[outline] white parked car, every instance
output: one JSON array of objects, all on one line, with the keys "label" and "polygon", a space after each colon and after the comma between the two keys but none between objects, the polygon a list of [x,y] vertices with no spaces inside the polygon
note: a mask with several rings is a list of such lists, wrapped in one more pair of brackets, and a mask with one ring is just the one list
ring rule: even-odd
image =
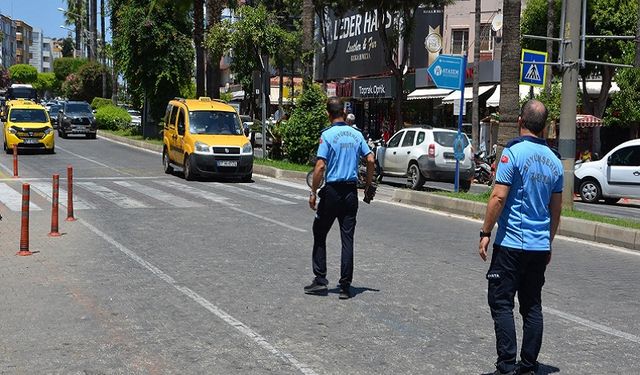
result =
[{"label": "white parked car", "polygon": [[140,127],[141,125],[141,115],[139,111],[131,109],[128,109],[127,111],[131,117],[131,119],[130,126],[135,127]]},{"label": "white parked car", "polygon": [[[454,182],[456,161],[454,157],[453,145],[458,131],[425,126],[406,128],[399,131],[382,147],[377,150],[377,159],[384,176],[401,177],[407,177],[410,187],[417,190],[423,186],[426,180]],[[464,157],[459,166],[460,174],[460,189],[464,191],[469,190],[474,173],[474,166],[471,146],[467,137],[463,133],[464,139]]]},{"label": "white parked car", "polygon": [[622,143],[609,152],[600,160],[576,164],[574,172],[575,178],[574,182],[575,190],[580,196],[582,201],[590,203],[597,202],[602,199],[608,204],[614,204],[621,198],[640,198],[640,138]]}]

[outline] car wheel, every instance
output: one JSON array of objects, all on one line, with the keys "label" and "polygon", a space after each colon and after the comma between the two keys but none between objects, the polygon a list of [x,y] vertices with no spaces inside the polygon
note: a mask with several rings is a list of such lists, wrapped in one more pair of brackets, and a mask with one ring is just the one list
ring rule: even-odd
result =
[{"label": "car wheel", "polygon": [[601,188],[598,182],[594,180],[586,180],[581,183],[579,191],[580,192],[580,196],[583,202],[590,203],[596,203],[600,199],[601,195]]},{"label": "car wheel", "polygon": [[50,149],[48,149],[47,148],[46,153],[51,154],[55,154],[55,146]]},{"label": "car wheel", "polygon": [[62,130],[59,130],[58,133],[60,137],[64,139],[64,138],[68,138],[67,137],[66,133]]},{"label": "car wheel", "polygon": [[467,180],[461,180],[460,182],[459,180],[459,185],[460,191],[465,192],[469,191],[469,190],[471,186],[471,181]]},{"label": "car wheel", "polygon": [[241,180],[244,183],[248,183],[252,182],[252,173],[249,174],[244,176],[243,176]]},{"label": "car wheel", "polygon": [[417,163],[414,162],[409,165],[407,174],[408,178],[408,183],[409,187],[413,190],[417,190],[421,189],[425,182],[425,178],[421,173]]},{"label": "car wheel", "polygon": [[163,151],[162,159],[164,172],[167,174],[171,174],[173,172],[173,168],[171,165],[171,161],[166,148],[164,148]]},{"label": "car wheel", "polygon": [[90,133],[86,135],[86,138],[89,139],[95,139],[97,138],[97,134],[92,134]]},{"label": "car wheel", "polygon": [[383,171],[381,167],[377,161],[376,160],[375,167],[375,175],[376,173],[375,179],[377,183],[381,183],[383,179]]},{"label": "car wheel", "polygon": [[620,200],[620,198],[605,198],[604,200],[605,204],[612,205],[618,203]]},{"label": "car wheel", "polygon": [[185,180],[189,181],[193,181],[195,177],[195,173],[194,173],[191,160],[193,158],[189,155],[185,155],[184,166],[184,176]]}]

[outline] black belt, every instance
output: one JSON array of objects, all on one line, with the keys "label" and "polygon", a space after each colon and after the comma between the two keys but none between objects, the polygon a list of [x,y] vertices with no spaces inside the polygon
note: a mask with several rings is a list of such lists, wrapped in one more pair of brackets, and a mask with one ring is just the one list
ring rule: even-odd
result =
[{"label": "black belt", "polygon": [[337,181],[335,182],[327,182],[327,185],[334,186],[348,186],[357,185],[357,181]]}]

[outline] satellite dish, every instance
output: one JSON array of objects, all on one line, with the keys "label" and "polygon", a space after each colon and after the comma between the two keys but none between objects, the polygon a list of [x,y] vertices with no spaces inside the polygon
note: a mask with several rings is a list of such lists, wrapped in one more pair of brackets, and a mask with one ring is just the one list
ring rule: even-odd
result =
[{"label": "satellite dish", "polygon": [[502,13],[499,13],[495,15],[491,23],[492,30],[496,32],[502,29],[503,25],[503,17]]}]

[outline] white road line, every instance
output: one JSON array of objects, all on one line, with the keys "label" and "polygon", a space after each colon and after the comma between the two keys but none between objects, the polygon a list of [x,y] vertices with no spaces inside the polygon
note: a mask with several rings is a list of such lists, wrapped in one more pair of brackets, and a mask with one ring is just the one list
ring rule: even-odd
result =
[{"label": "white road line", "polygon": [[114,184],[128,188],[137,192],[158,200],[175,207],[182,208],[202,207],[203,205],[163,191],[152,187],[140,184],[136,182],[118,181],[114,181]]},{"label": "white road line", "polygon": [[308,375],[316,375],[315,371],[307,365],[299,361],[292,355],[279,349],[269,342],[265,338],[245,324],[240,321],[229,314],[188,287],[181,285],[173,278],[151,263],[145,260],[132,251],[92,225],[81,219],[77,220],[94,233],[115,247],[124,254],[150,272],[207,310],[227,324],[234,328],[247,337],[261,348],[265,350],[286,363],[290,364],[303,374]]},{"label": "white road line", "polygon": [[235,204],[230,202],[228,198],[218,195],[214,193],[198,189],[185,184],[184,184],[169,180],[154,180],[153,182],[163,186],[172,188],[177,190],[181,192],[185,192],[192,195],[197,197],[203,199],[213,202],[220,203],[224,204],[228,206],[235,206]]},{"label": "white road line", "polygon": [[261,177],[270,183],[289,187],[307,191],[311,189],[305,184],[302,184],[284,180],[279,180],[271,177],[265,176]]},{"label": "white road line", "polygon": [[[34,190],[36,192],[47,199],[50,203],[52,200],[53,193],[52,190],[52,183],[37,181],[35,181],[30,183]],[[79,210],[94,209],[97,208],[74,195],[73,201],[74,205],[74,210]],[[59,204],[65,207],[67,206],[67,199],[68,197],[66,189],[59,188]]]},{"label": "white road line", "polygon": [[558,310],[549,307],[543,306],[543,311],[569,321],[579,324],[598,331],[630,341],[635,343],[640,344],[640,337],[632,334],[621,331],[615,329],[571,314]]},{"label": "white road line", "polygon": [[271,218],[238,208],[235,203],[228,202],[228,198],[218,196],[214,193],[196,188],[177,182],[166,180],[161,181],[157,180],[156,183],[176,189],[196,196],[200,198],[209,200],[223,205],[237,212],[260,219],[261,221],[265,221],[296,231],[303,233],[307,233],[307,230],[290,225]]},{"label": "white road line", "polygon": [[[0,203],[4,204],[9,210],[17,212],[21,212],[22,202],[22,194],[17,191],[13,189],[8,185],[4,183],[0,183]],[[34,203],[30,201],[30,211],[41,211],[42,209]]]},{"label": "white road line", "polygon": [[8,167],[7,168],[4,164],[0,163],[0,168],[1,168],[7,172],[8,174],[8,175],[12,176],[13,174],[13,170]]},{"label": "white road line", "polygon": [[284,190],[276,189],[271,187],[260,185],[255,183],[251,184],[245,184],[242,186],[249,189],[253,189],[267,192],[291,199],[306,201],[308,201],[308,194],[296,194],[285,192]]},{"label": "white road line", "polygon": [[124,208],[144,208],[149,207],[144,203],[129,197],[126,195],[116,191],[110,189],[104,186],[99,185],[93,182],[77,182],[76,184],[84,188],[90,192],[103,198],[110,201],[119,207]]},{"label": "white road line", "polygon": [[292,205],[297,203],[290,201],[264,194],[261,194],[254,191],[249,191],[243,188],[240,184],[228,185],[223,184],[214,182],[215,183],[200,183],[207,186],[212,186],[215,188],[252,199],[260,200],[269,202],[275,204]]},{"label": "white road line", "polygon": [[60,147],[57,147],[57,150],[63,151],[76,157],[90,162],[103,167],[128,176],[133,176],[132,174],[122,171],[105,164],[92,159],[72,152]]}]

